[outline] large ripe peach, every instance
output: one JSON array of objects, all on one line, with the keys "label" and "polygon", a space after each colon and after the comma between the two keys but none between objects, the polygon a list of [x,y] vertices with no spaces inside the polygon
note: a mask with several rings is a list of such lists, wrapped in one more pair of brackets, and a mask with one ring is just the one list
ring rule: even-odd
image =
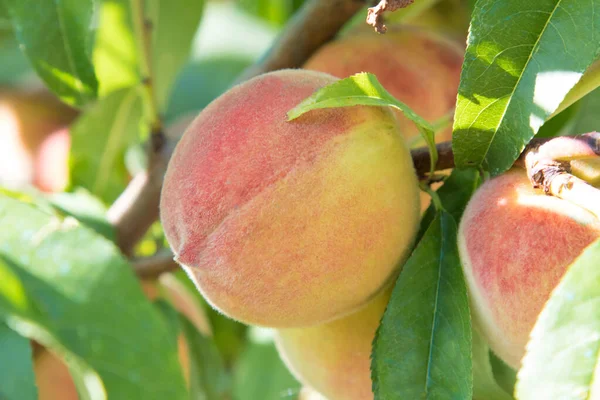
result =
[{"label": "large ripe peach", "polygon": [[300,382],[332,400],[373,400],[370,366],[373,339],[392,292],[391,287],[380,294],[363,308],[354,313],[340,319],[321,325],[305,328],[281,329],[276,331],[276,342],[279,353],[288,367]]},{"label": "large ripe peach", "polygon": [[600,236],[600,221],[590,212],[562,199],[545,195],[541,190],[533,189],[523,169],[514,169],[483,184],[469,202],[459,227],[459,247],[465,275],[468,284],[475,321],[480,326],[492,349],[498,356],[515,369],[519,367],[529,335],[542,308],[567,268],[582,251],[588,245]]},{"label": "large ripe peach", "polygon": [[398,130],[397,123],[389,109],[363,106],[312,111],[291,122],[287,121],[286,113],[316,90],[337,80],[328,74],[303,70],[284,70],[262,75],[233,88],[206,107],[187,130],[178,144],[168,166],[161,197],[161,218],[167,238],[178,260],[210,303],[228,316],[246,323],[275,327],[297,327],[321,323],[351,312],[373,297],[393,278],[410,249],[419,221],[418,185],[409,151]]},{"label": "large ripe peach", "polygon": [[[376,75],[381,84],[396,98],[405,103],[419,115],[429,121],[433,122],[451,113],[455,106],[464,51],[459,45],[435,33],[414,27],[404,27],[396,26],[390,28],[384,36],[369,30],[352,31],[346,35],[324,46],[307,61],[303,68],[325,72],[341,78],[347,77],[360,72],[370,72]],[[419,139],[419,133],[415,125],[400,112],[397,112],[402,132],[409,141],[424,145]],[[436,137],[437,142],[449,141],[452,131],[450,123],[447,128],[440,132]]]}]

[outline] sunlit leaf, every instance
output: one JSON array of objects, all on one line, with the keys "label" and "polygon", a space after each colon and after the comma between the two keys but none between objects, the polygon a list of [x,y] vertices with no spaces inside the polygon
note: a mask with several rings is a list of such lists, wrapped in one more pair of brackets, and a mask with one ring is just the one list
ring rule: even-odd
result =
[{"label": "sunlit leaf", "polygon": [[483,166],[494,175],[507,171],[542,124],[557,108],[567,94],[598,55],[600,48],[600,32],[592,27],[600,26],[600,0],[565,0],[511,1],[480,0],[476,3],[473,14],[454,121],[453,148],[457,167]]},{"label": "sunlit leaf", "polygon": [[52,90],[64,101],[73,105],[82,105],[95,98],[98,85],[90,55],[93,38],[92,23],[94,2],[89,0],[40,1],[34,0],[4,0],[13,24],[16,36],[23,50],[39,75]]},{"label": "sunlit leaf", "polygon": [[138,62],[135,40],[133,34],[133,27],[131,17],[131,0],[104,0],[100,2],[98,11],[99,17],[99,26],[97,30],[95,44],[93,52],[93,61],[99,83],[99,94],[104,96],[118,89],[134,86],[140,82]]}]

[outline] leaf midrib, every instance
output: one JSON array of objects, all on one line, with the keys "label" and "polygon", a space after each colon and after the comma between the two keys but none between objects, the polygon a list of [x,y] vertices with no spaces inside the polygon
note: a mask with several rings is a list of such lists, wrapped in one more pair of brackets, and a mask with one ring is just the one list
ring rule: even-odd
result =
[{"label": "leaf midrib", "polygon": [[525,64],[511,93],[501,116],[499,119],[494,131],[492,138],[489,142],[487,146],[484,154],[486,155],[483,159],[487,158],[488,153],[491,146],[494,141],[497,134],[502,124],[507,113],[515,93],[519,85],[526,70],[534,55],[539,47],[540,40],[544,35],[546,31],[548,26],[560,4],[561,4],[562,0],[558,0],[554,8],[550,14],[545,24],[533,46],[531,51]]}]

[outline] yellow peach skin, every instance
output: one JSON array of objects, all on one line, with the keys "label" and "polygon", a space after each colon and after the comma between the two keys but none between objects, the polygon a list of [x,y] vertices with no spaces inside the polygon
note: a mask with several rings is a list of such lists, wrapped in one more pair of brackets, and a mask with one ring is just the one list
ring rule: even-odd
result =
[{"label": "yellow peach skin", "polygon": [[386,290],[357,312],[340,319],[321,325],[305,328],[283,329],[277,330],[276,339],[277,348],[283,360],[299,381],[328,398],[334,400],[373,400],[370,366],[370,359],[373,339],[392,292],[391,288]]},{"label": "yellow peach skin", "polygon": [[374,107],[353,107],[312,111],[288,123],[286,113],[316,90],[338,79],[326,74],[303,70],[284,70],[259,76],[228,91],[204,109],[190,126],[178,144],[168,166],[161,197],[161,218],[167,238],[176,256],[204,296],[213,306],[232,318],[251,324],[274,327],[298,327],[322,323],[355,310],[377,294],[395,275],[411,247],[419,220],[418,186],[409,151],[398,131],[397,122],[389,109]]},{"label": "yellow peach skin", "polygon": [[545,195],[541,190],[533,189],[524,171],[516,168],[487,182],[480,187],[468,204],[459,227],[459,249],[465,275],[468,285],[474,318],[484,334],[492,350],[511,367],[518,369],[525,350],[529,335],[542,308],[567,268],[582,251],[588,245],[600,236],[600,222],[593,214],[565,200]]}]

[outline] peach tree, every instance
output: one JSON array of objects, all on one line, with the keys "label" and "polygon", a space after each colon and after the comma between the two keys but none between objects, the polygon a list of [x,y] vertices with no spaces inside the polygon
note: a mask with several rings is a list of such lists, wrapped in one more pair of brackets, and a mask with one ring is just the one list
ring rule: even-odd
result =
[{"label": "peach tree", "polygon": [[[230,0],[0,0],[0,267],[0,399],[316,399],[343,400],[450,399],[505,400],[600,398],[600,313],[600,133],[600,0]],[[418,188],[425,208],[418,212]],[[279,71],[304,68],[325,72]]]}]

